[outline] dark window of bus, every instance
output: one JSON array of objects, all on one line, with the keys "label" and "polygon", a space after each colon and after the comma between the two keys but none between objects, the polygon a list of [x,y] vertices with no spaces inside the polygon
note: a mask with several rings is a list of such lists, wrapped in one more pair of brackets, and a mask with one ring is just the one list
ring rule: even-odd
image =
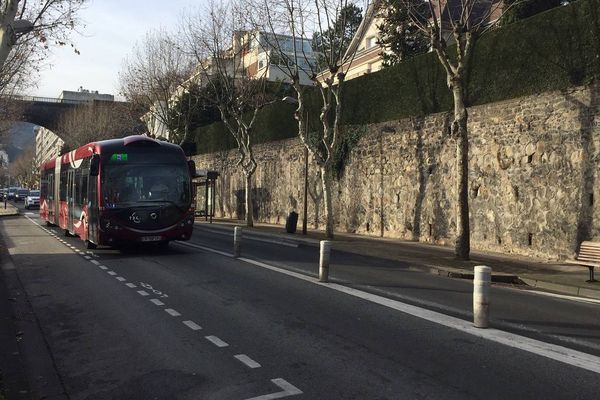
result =
[{"label": "dark window of bus", "polygon": [[54,200],[54,184],[55,180],[54,177],[54,173],[53,171],[49,171],[48,173],[47,171],[48,181],[48,197],[47,195],[48,200]]},{"label": "dark window of bus", "polygon": [[89,170],[84,170],[82,171],[81,184],[81,189],[80,198],[78,198],[78,200],[82,206],[87,204],[87,200],[88,196],[87,197],[88,183],[88,178]]},{"label": "dark window of bus", "polygon": [[80,165],[81,175],[80,195],[77,200],[82,206],[87,205],[88,199],[88,179],[90,171],[90,164],[91,158],[87,158],[82,161],[81,167]]},{"label": "dark window of bus", "polygon": [[41,175],[40,184],[40,197],[43,198],[47,198],[48,196],[48,173],[47,171],[43,171]]},{"label": "dark window of bus", "polygon": [[64,169],[61,170],[60,175],[59,199],[61,201],[66,201],[67,197],[67,170],[65,166]]},{"label": "dark window of bus", "polygon": [[103,197],[107,207],[113,207],[126,206],[136,202],[169,204],[179,208],[189,207],[190,199],[189,174],[186,164],[157,164],[151,165],[129,163],[125,165],[105,165],[102,177]]},{"label": "dark window of bus", "polygon": [[81,194],[82,190],[81,182],[82,172],[80,168],[76,168],[74,175],[74,199],[73,199],[76,205],[81,205]]}]

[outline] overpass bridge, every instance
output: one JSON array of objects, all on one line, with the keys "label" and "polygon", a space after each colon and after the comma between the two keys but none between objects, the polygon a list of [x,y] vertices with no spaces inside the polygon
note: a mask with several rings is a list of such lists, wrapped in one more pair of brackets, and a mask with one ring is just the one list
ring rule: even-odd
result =
[{"label": "overpass bridge", "polygon": [[3,97],[2,102],[11,106],[20,114],[20,117],[15,116],[16,120],[27,122],[47,128],[55,132],[57,131],[60,118],[65,112],[79,105],[92,105],[114,103],[110,102],[97,100],[74,100],[45,97],[13,95],[8,97]]}]

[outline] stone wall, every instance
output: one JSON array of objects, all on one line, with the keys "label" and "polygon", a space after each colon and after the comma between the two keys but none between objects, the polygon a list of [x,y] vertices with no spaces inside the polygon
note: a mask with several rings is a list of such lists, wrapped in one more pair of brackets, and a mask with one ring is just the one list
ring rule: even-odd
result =
[{"label": "stone wall", "polygon": [[[522,254],[550,259],[564,258],[572,255],[579,241],[600,236],[599,207],[600,194],[596,186],[600,165],[600,85],[544,94],[470,108],[470,209],[472,248]],[[365,131],[359,143],[353,148],[341,177],[333,189],[336,230],[452,245],[455,228],[455,141],[449,134],[449,116],[443,113],[430,116],[350,128]],[[257,160],[255,210],[256,220],[283,224],[289,211],[294,210],[301,214],[303,187],[303,147],[296,138],[255,146]],[[217,190],[217,217],[243,218],[243,176],[235,169],[236,151],[225,153],[196,156],[197,167],[217,169],[221,174]],[[309,206],[309,227],[322,226],[322,196],[316,166],[310,163]]]}]

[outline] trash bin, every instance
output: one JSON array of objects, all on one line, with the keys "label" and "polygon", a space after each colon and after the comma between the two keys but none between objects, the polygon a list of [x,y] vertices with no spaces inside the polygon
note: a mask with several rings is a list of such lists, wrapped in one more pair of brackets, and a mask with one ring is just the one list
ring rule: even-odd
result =
[{"label": "trash bin", "polygon": [[291,211],[288,216],[286,220],[286,232],[289,233],[295,233],[296,231],[297,224],[298,220],[298,213]]}]

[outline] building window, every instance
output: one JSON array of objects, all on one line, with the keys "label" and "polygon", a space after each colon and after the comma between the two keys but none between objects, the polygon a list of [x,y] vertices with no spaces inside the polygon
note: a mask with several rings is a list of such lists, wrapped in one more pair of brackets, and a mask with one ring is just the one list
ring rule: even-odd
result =
[{"label": "building window", "polygon": [[372,37],[368,37],[366,43],[366,48],[369,49],[375,46],[377,40],[375,36],[370,36]]}]

